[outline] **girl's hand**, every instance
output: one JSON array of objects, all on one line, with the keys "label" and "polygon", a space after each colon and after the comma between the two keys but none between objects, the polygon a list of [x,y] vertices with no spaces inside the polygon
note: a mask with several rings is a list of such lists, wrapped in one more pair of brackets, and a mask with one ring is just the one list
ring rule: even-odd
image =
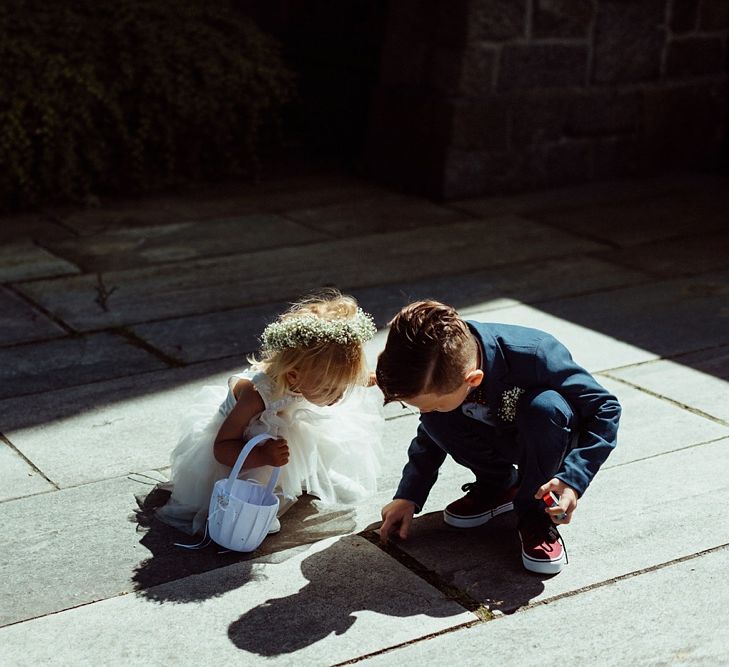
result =
[{"label": "girl's hand", "polygon": [[[552,478],[550,481],[542,485],[537,491],[534,497],[540,500],[545,495],[551,491],[559,496],[558,506],[551,508],[545,508],[545,512],[550,515],[552,521],[556,524],[566,524],[570,523],[573,513],[577,506],[578,494],[573,488],[556,478]],[[559,520],[555,517],[563,513],[567,516]]]},{"label": "girl's hand", "polygon": [[370,373],[369,371],[368,382],[368,387],[376,386],[377,384],[376,372],[372,371]]},{"label": "girl's hand", "polygon": [[260,453],[262,465],[268,465],[278,467],[286,465],[289,459],[289,448],[285,439],[281,438],[269,439],[259,446],[261,451]]}]

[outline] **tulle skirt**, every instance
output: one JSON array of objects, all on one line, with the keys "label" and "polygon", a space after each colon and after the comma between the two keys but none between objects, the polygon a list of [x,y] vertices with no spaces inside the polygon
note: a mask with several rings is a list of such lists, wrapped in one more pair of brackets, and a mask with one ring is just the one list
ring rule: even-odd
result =
[{"label": "tulle skirt", "polygon": [[[311,494],[327,504],[351,504],[361,501],[376,492],[378,476],[381,468],[383,420],[381,393],[375,388],[355,388],[349,392],[346,398],[334,406],[321,408],[301,400],[276,414],[263,413],[252,421],[246,433],[248,437],[268,432],[288,441],[290,456],[288,464],[282,468],[277,488],[281,503],[280,516],[304,493]],[[206,522],[211,492],[216,481],[230,476],[231,468],[215,461],[212,445],[225,418],[219,407],[226,402],[229,390],[225,387],[205,386],[187,410],[181,428],[181,436],[171,456],[171,479],[172,493],[168,503],[156,512],[161,520],[191,534],[202,532]],[[243,471],[239,477],[267,483],[273,468],[264,466]]]}]

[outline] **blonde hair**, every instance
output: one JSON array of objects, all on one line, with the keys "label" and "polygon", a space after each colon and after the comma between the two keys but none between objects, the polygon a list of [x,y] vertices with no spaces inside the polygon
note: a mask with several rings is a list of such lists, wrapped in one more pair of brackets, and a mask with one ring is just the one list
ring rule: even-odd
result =
[{"label": "blonde hair", "polygon": [[313,384],[322,387],[321,397],[323,401],[332,402],[339,398],[346,389],[354,385],[366,385],[368,381],[368,370],[362,343],[371,338],[376,330],[370,316],[361,311],[353,297],[341,294],[338,290],[330,289],[296,302],[263,332],[261,349],[258,356],[249,358],[250,362],[262,368],[275,384],[277,394],[281,395],[288,390],[296,390],[287,380],[287,373],[295,369],[301,377],[306,377]]}]

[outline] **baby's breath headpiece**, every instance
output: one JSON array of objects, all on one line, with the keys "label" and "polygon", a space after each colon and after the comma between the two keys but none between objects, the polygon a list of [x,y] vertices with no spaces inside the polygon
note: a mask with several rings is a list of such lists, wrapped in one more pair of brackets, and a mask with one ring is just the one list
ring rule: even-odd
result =
[{"label": "baby's breath headpiece", "polygon": [[261,337],[263,348],[270,351],[280,351],[285,349],[302,347],[321,342],[329,342],[345,345],[361,344],[371,339],[376,334],[376,328],[372,317],[359,308],[353,317],[344,319],[324,319],[309,313],[292,316],[282,320],[271,323],[265,328]]}]

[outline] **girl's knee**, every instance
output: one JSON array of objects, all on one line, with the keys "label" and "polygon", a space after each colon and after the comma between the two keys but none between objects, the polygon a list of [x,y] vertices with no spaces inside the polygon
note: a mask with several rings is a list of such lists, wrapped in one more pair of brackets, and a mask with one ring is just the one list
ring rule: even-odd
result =
[{"label": "girl's knee", "polygon": [[516,415],[517,427],[542,428],[552,425],[562,429],[570,429],[573,423],[574,415],[572,408],[565,398],[557,391],[549,389],[528,390],[520,399]]}]

